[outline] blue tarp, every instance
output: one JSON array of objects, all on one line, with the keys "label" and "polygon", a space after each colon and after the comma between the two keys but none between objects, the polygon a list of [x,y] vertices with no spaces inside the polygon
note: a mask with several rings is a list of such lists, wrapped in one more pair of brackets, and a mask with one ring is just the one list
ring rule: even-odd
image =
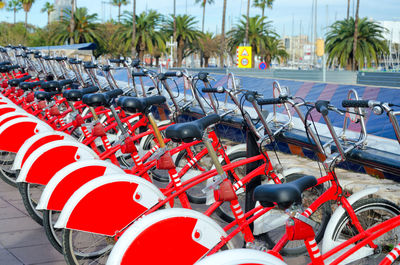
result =
[{"label": "blue tarp", "polygon": [[48,46],[32,47],[29,49],[46,50],[58,50],[62,49],[77,50],[95,50],[97,47],[98,46],[94,43],[83,43],[79,44],[66,45],[52,46]]}]

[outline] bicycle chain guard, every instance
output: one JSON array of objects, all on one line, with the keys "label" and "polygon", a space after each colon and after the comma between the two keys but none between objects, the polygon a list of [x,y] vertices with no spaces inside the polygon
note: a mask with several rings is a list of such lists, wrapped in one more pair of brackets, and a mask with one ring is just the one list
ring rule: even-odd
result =
[{"label": "bicycle chain guard", "polygon": [[206,194],[206,205],[210,205],[215,202],[215,200],[214,191],[219,189],[219,185],[223,182],[224,178],[224,177],[218,174],[219,175],[215,175],[213,178],[209,178],[207,181],[206,187],[203,189],[202,188],[202,192]]}]

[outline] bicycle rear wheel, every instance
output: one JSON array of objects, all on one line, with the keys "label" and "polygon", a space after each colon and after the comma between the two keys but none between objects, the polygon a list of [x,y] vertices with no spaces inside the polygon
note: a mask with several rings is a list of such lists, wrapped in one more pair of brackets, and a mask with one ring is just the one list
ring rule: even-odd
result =
[{"label": "bicycle rear wheel", "polygon": [[[369,198],[365,199],[362,199],[354,203],[352,206],[360,223],[364,230],[368,229],[394,217],[400,214],[400,207],[388,200],[379,198]],[[400,237],[400,228],[396,228],[384,234],[380,237],[374,240],[374,243],[379,247],[375,251],[371,250],[374,254],[370,256],[355,260],[349,264],[377,264],[398,244]],[[332,240],[339,243],[345,241],[358,234],[357,230],[352,223],[348,214],[345,212],[340,218],[332,235],[331,241]],[[363,248],[369,248],[367,245]]]}]

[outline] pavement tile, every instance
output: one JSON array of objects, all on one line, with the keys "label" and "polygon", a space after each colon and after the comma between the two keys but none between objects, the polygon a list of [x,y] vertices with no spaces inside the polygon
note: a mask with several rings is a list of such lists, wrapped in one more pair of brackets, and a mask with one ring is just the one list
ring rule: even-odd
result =
[{"label": "pavement tile", "polygon": [[[3,198],[0,198],[0,208],[3,208],[11,206],[10,205],[7,201],[2,199]],[[1,193],[0,195],[1,196]]]},{"label": "pavement tile", "polygon": [[44,232],[43,228],[37,228],[39,229],[26,230],[22,231],[8,232],[0,233],[0,244],[4,246],[6,248],[12,248],[32,246],[39,245],[48,244],[48,240]]},{"label": "pavement tile", "polygon": [[19,201],[21,200],[21,196],[19,192],[20,191],[15,190],[14,191],[10,191],[2,192],[0,194],[0,198],[1,198],[7,201]]},{"label": "pavement tile", "polygon": [[9,204],[10,204],[19,210],[27,216],[29,216],[29,215],[22,201],[23,200],[18,200],[20,201],[10,201]]},{"label": "pavement tile", "polygon": [[3,219],[7,219],[17,217],[22,217],[27,215],[11,205],[8,207],[6,207],[0,208],[0,220]]},{"label": "pavement tile", "polygon": [[0,184],[0,192],[5,192],[10,191],[17,190],[17,188],[12,186],[8,184],[3,181],[1,181]]},{"label": "pavement tile", "polygon": [[58,252],[49,244],[40,245],[27,247],[15,248],[10,248],[9,251],[26,265],[31,264],[37,264],[46,263],[53,264],[56,262],[63,261],[64,259],[63,255]]},{"label": "pavement tile", "polygon": [[66,265],[66,263],[63,259],[63,261],[55,261],[43,263],[39,263],[33,264],[31,265]]},{"label": "pavement tile", "polygon": [[0,233],[6,232],[10,232],[28,230],[41,228],[41,226],[35,222],[33,221],[31,217],[25,216],[27,217],[20,217],[9,219],[4,219],[0,220]]},{"label": "pavement tile", "polygon": [[19,265],[24,264],[20,261],[14,256],[6,250],[4,249],[0,249],[0,264],[5,265]]}]

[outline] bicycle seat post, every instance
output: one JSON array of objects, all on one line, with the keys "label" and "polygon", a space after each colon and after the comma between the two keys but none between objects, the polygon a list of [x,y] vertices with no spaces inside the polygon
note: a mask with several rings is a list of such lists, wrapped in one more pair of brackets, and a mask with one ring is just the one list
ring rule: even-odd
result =
[{"label": "bicycle seat post", "polygon": [[164,140],[159,130],[155,119],[153,114],[150,112],[148,112],[147,115],[147,117],[152,127],[156,138],[159,144],[160,148],[164,148],[165,146]]}]

